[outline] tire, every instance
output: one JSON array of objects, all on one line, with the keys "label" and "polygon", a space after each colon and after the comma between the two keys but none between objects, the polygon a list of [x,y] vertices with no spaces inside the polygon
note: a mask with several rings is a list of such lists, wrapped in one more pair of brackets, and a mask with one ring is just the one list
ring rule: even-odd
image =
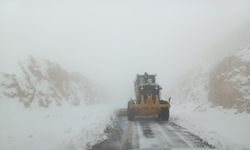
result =
[{"label": "tire", "polygon": [[134,119],[134,113],[133,108],[132,110],[129,106],[130,102],[128,102],[128,106],[127,111],[128,114],[127,115],[129,121],[133,121]]},{"label": "tire", "polygon": [[168,108],[164,108],[162,109],[161,109],[158,115],[159,119],[164,121],[168,121],[169,119],[169,109]]},{"label": "tire", "polygon": [[134,119],[134,114],[133,110],[129,110],[131,111],[128,111],[128,119],[129,121],[133,121]]}]

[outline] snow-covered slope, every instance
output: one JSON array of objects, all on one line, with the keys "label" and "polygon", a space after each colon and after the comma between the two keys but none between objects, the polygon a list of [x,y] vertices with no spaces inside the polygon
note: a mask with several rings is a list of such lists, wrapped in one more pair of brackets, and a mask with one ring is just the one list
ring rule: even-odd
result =
[{"label": "snow-covered slope", "polygon": [[206,103],[208,103],[208,99],[209,77],[209,71],[211,66],[205,65],[199,68],[196,68],[190,72],[184,75],[177,85],[172,91],[172,95],[175,100],[172,102],[176,104],[191,103],[195,103],[195,105],[202,105]]},{"label": "snow-covered slope", "polygon": [[240,50],[239,50],[232,54],[226,56],[220,60],[209,65],[204,65],[197,69],[197,68],[182,78],[177,86],[173,89],[172,96],[173,97],[172,104],[171,115],[173,120],[200,136],[206,141],[220,149],[239,150],[250,149],[250,145],[249,141],[250,137],[250,98],[250,46]]},{"label": "snow-covered slope", "polygon": [[230,55],[226,57],[213,68],[210,73],[209,80],[209,91],[208,95],[209,101],[210,101],[217,105],[221,105],[226,108],[236,108],[240,111],[246,111],[250,113],[250,46],[246,48],[241,50],[234,54]]},{"label": "snow-covered slope", "polygon": [[242,49],[233,54],[227,56],[213,64],[200,66],[200,68],[196,68],[188,74],[184,75],[178,84],[174,89],[172,93],[176,99],[174,103],[178,104],[189,103],[193,103],[197,106],[209,103],[215,106],[221,106],[225,108],[237,108],[241,112],[243,111],[250,112],[250,49],[250,45],[244,49]]},{"label": "snow-covered slope", "polygon": [[[19,66],[20,70],[16,70],[15,74],[1,73],[0,77],[0,150],[56,150],[81,150],[87,149],[96,143],[102,141],[105,137],[104,131],[111,123],[112,116],[114,115],[114,106],[108,104],[100,93],[98,88],[87,79],[81,75],[76,73],[71,73],[59,65],[50,61],[29,57],[27,60],[19,61]],[[102,96],[102,101],[98,101],[100,96]]]},{"label": "snow-covered slope", "polygon": [[11,97],[15,97],[27,107],[33,105],[37,105],[44,107],[48,107],[50,104],[61,105],[64,103],[69,103],[74,105],[78,105],[82,102],[83,103],[89,103],[96,99],[97,92],[95,93],[93,84],[85,77],[77,73],[72,73],[67,71],[57,64],[47,60],[37,59],[32,58],[34,57],[29,57],[28,59],[23,61],[19,61],[19,65],[21,70],[19,74],[14,74],[0,73],[0,93],[4,96]]},{"label": "snow-covered slope", "polygon": [[73,105],[51,106],[47,108],[42,107],[34,108],[25,108],[22,104],[15,101],[11,98],[6,99],[0,99],[0,116],[1,120],[0,125],[0,149],[3,150],[85,150],[97,143],[105,139],[107,137],[104,133],[105,129],[112,123],[112,117],[114,114],[114,108],[107,104],[84,105],[76,106]]}]

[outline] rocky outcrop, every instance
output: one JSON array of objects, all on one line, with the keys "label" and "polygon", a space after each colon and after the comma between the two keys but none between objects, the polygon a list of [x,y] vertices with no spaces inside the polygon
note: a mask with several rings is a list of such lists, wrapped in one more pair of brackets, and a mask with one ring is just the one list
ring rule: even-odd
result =
[{"label": "rocky outcrop", "polygon": [[64,103],[69,103],[73,105],[78,105],[81,103],[89,103],[95,99],[94,87],[89,80],[77,73],[72,73],[67,71],[57,64],[47,60],[35,59],[33,57],[29,57],[26,61],[21,61],[18,63],[22,73],[17,75],[13,74],[0,73],[0,91],[3,96],[18,98],[27,108],[33,104],[37,104],[43,107],[49,107],[50,104],[61,105]]},{"label": "rocky outcrop", "polygon": [[250,47],[247,48],[239,51],[235,54],[226,57],[221,61],[210,71],[209,82],[209,90],[208,97],[209,101],[210,101],[217,105],[220,105],[226,108],[241,108],[242,111],[246,110],[250,112],[250,59],[246,59],[250,54]]},{"label": "rocky outcrop", "polygon": [[199,107],[205,104],[212,104],[212,106],[221,106],[225,108],[234,108],[241,112],[250,112],[250,46],[245,48],[238,51],[233,54],[227,56],[215,63],[211,65],[202,66],[198,69],[195,69],[190,73],[185,76],[175,88],[172,93],[173,96],[177,104],[186,103],[191,103]]}]

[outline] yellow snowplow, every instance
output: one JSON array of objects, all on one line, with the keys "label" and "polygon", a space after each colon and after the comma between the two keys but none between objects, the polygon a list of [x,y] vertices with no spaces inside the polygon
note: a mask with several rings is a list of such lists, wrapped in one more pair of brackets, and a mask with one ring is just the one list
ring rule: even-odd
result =
[{"label": "yellow snowplow", "polygon": [[155,80],[156,75],[150,75],[146,73],[142,75],[137,75],[134,83],[135,89],[135,94],[136,98],[135,100],[131,99],[130,99],[128,103],[127,112],[128,120],[133,120],[137,117],[144,116],[150,116],[157,117],[158,119],[166,121],[169,120],[170,99],[169,97],[169,101],[165,101],[160,99],[160,93],[161,89],[160,85],[156,83],[156,78]]}]

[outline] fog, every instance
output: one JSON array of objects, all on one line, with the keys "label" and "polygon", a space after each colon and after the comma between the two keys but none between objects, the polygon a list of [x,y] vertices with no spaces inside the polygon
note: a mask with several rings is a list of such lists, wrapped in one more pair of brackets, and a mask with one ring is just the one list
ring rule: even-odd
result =
[{"label": "fog", "polygon": [[109,0],[102,1],[94,0],[89,1],[85,0],[39,1],[18,0],[14,1],[8,0],[0,0],[0,72],[10,72],[14,71],[13,65],[17,59],[30,55],[35,57],[48,59],[56,62],[68,69],[74,71],[81,73],[110,92],[115,100],[126,100],[133,95],[133,81],[136,74],[145,72],[152,73],[157,73],[158,81],[165,89],[175,85],[181,75],[192,68],[206,62],[214,60],[250,43],[250,0],[192,0],[188,1],[182,0]]}]

